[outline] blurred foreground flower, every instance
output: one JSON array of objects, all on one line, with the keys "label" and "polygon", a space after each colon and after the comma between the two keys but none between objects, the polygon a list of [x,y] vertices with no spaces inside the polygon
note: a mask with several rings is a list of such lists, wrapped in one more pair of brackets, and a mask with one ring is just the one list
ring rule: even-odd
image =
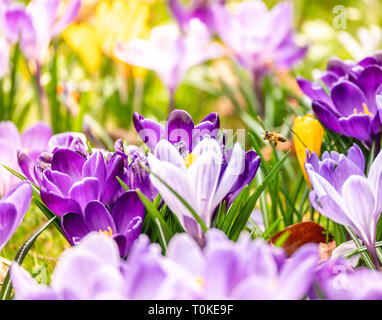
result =
[{"label": "blurred foreground flower", "polygon": [[298,116],[295,120],[293,126],[293,136],[294,144],[296,152],[300,167],[304,175],[305,180],[309,183],[309,179],[305,169],[306,155],[306,149],[308,149],[309,153],[314,152],[319,155],[324,134],[324,130],[320,123],[312,116],[312,115],[308,114],[302,117]]},{"label": "blurred foreground flower", "polygon": [[367,178],[359,166],[364,166],[364,159],[359,152],[359,148],[354,146],[352,150],[349,150],[348,158],[334,154],[332,156],[336,161],[331,160],[326,156],[319,168],[322,168],[318,174],[317,169],[318,162],[315,166],[309,163],[306,164],[306,169],[310,179],[313,189],[310,194],[310,200],[314,208],[323,215],[340,224],[351,227],[360,238],[369,251],[377,268],[379,265],[375,247],[377,227],[378,220],[382,210],[382,153],[379,153],[371,166]]},{"label": "blurred foreground flower", "polygon": [[289,260],[281,249],[272,247],[261,240],[251,241],[249,236],[241,237],[236,243],[229,240],[221,231],[213,229],[208,232],[207,246],[203,250],[186,234],[176,234],[169,243],[167,255],[163,257],[157,244],[151,244],[147,236],[143,235],[136,241],[126,262],[119,259],[116,245],[105,235],[94,233],[90,234],[75,247],[67,250],[60,259],[53,273],[50,287],[38,285],[26,271],[16,264],[11,265],[11,278],[16,294],[16,299],[62,299],[66,300],[79,299],[245,299],[300,299],[305,296],[314,278],[314,273],[318,260],[318,250],[316,246],[306,246],[297,251]]},{"label": "blurred foreground flower", "polygon": [[[23,168],[27,166],[34,166],[40,153],[46,151],[48,146],[48,142],[52,135],[52,130],[48,125],[42,122],[39,122],[25,130],[22,135],[20,135],[15,125],[11,121],[0,122],[0,196],[1,196],[8,192],[20,180],[1,165],[5,165],[16,171],[24,170]],[[19,163],[18,158],[21,154],[23,161]]]},{"label": "blurred foreground flower", "polygon": [[0,79],[7,73],[9,65],[9,60],[10,50],[9,45],[8,43],[4,37],[0,36]]},{"label": "blurred foreground flower", "polygon": [[374,56],[367,57],[356,63],[350,61],[346,62],[336,58],[331,59],[328,63],[327,71],[318,81],[313,83],[305,79],[301,78],[297,79],[301,89],[306,95],[312,99],[312,108],[319,120],[329,129],[340,134],[358,139],[370,145],[375,137],[380,131],[382,124],[380,117],[382,106],[381,88],[382,78],[382,56],[378,54]]},{"label": "blurred foreground flower", "polygon": [[[295,35],[293,28],[293,4],[289,2],[282,2],[276,5],[270,11],[262,1],[253,0],[255,1],[246,1],[239,4],[236,13],[231,13],[224,6],[214,5],[215,26],[219,36],[230,49],[233,55],[237,58],[238,62],[250,71],[254,77],[255,81],[259,80],[273,68],[279,68],[288,70],[304,57],[307,47],[301,47],[296,44]],[[276,25],[278,32],[273,32]]]},{"label": "blurred foreground flower", "polygon": [[26,213],[29,207],[31,201],[32,195],[32,189],[31,184],[27,181],[23,181],[18,184],[0,200],[0,251],[15,232],[20,224]]},{"label": "blurred foreground flower", "polygon": [[223,49],[220,45],[210,42],[210,36],[205,26],[199,20],[195,19],[190,22],[189,28],[186,34],[182,34],[177,25],[166,25],[153,28],[150,35],[150,40],[134,39],[127,43],[118,40],[115,51],[115,56],[119,59],[132,65],[152,70],[156,72],[170,93],[170,108],[174,108],[174,95],[177,88],[188,69],[207,60],[221,57],[224,53]]}]

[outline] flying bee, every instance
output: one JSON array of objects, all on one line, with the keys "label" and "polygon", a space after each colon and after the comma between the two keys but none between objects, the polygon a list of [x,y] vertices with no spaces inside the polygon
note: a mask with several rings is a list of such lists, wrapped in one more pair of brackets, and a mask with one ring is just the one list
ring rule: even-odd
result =
[{"label": "flying bee", "polygon": [[270,131],[265,131],[263,138],[263,140],[267,140],[269,143],[274,142],[274,146],[276,147],[279,141],[280,142],[286,142],[286,138],[284,137],[280,134],[276,132]]}]

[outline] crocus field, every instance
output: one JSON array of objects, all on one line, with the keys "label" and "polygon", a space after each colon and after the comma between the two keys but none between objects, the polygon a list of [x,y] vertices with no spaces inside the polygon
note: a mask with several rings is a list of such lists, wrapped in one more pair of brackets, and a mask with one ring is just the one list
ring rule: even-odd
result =
[{"label": "crocus field", "polygon": [[0,0],[0,300],[269,300],[359,300],[382,299],[382,151],[382,9],[382,2],[371,0],[324,1],[134,0]]}]

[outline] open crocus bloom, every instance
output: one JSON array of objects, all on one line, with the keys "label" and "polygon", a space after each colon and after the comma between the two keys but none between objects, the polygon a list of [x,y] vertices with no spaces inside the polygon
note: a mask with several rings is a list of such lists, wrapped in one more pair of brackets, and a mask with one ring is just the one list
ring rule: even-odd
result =
[{"label": "open crocus bloom", "polygon": [[[368,57],[356,63],[352,62],[345,62],[336,58],[331,59],[328,63],[327,70],[321,78],[316,82],[311,82],[302,78],[297,79],[299,86],[306,95],[312,99],[312,106],[313,110],[321,122],[329,129],[333,131],[365,142],[371,144],[373,137],[380,132],[381,121],[380,116],[382,108],[382,97],[378,95],[382,94],[382,58],[380,53],[376,55]],[[329,91],[330,96],[325,92],[324,85]]]},{"label": "open crocus bloom", "polygon": [[315,152],[312,152],[309,156],[309,150],[306,150],[307,161],[305,165],[306,169],[314,171],[325,179],[339,192],[341,192],[342,186],[348,177],[352,175],[359,175],[364,176],[365,164],[364,154],[355,142],[352,147],[348,151],[347,156],[334,151],[329,152],[325,151],[322,156],[322,160],[320,160]]},{"label": "open crocus bloom", "polygon": [[[368,249],[376,263],[377,261],[375,247],[377,223],[382,209],[382,153],[378,154],[371,167],[367,178],[363,173],[354,174],[344,166],[342,174],[334,175],[331,183],[313,169],[311,165],[306,165],[307,172],[313,187],[310,195],[310,199],[313,207],[323,215],[340,224],[351,227],[360,238]],[[352,166],[353,170],[356,165]],[[337,189],[333,186],[337,186]]]},{"label": "open crocus bloom", "polygon": [[[22,168],[18,163],[18,153],[22,152],[26,163],[33,166],[36,162],[39,154],[47,149],[49,140],[52,134],[52,130],[47,124],[40,122],[30,127],[21,134],[13,123],[9,121],[0,122],[0,164],[5,165],[16,171],[20,171]],[[0,165],[0,196],[8,192],[11,188],[17,184],[18,178]]]},{"label": "open crocus bloom", "polygon": [[[230,49],[240,64],[254,74],[255,78],[261,77],[269,71],[271,65],[277,68],[289,69],[297,62],[303,58],[307,49],[306,47],[300,47],[296,44],[295,35],[293,28],[293,3],[285,2],[278,3],[269,11],[263,1],[245,1],[239,4],[235,14],[228,11],[224,6],[214,5],[215,27],[219,36]],[[276,25],[278,32],[273,32]]]},{"label": "open crocus bloom", "polygon": [[155,149],[154,155],[149,154],[148,158],[150,169],[156,175],[150,174],[151,182],[161,195],[163,199],[171,210],[176,214],[180,222],[187,232],[191,234],[202,245],[204,241],[204,235],[200,226],[193,216],[171,190],[158,179],[155,175],[164,181],[180,195],[195,211],[209,228],[214,211],[219,204],[230,191],[243,171],[245,163],[245,155],[240,145],[237,142],[233,148],[231,157],[227,165],[223,167],[223,156],[221,148],[219,144],[215,139],[209,138],[204,138],[185,159],[183,158],[178,151],[172,144],[165,140],[161,140],[157,145]]},{"label": "open crocus bloom", "polygon": [[26,213],[29,207],[31,201],[32,195],[32,188],[29,182],[23,181],[18,184],[10,191],[0,200],[0,251],[11,237],[14,233],[20,224]]},{"label": "open crocus bloom", "polygon": [[115,56],[119,59],[132,65],[155,71],[170,92],[170,96],[174,95],[176,89],[187,72],[191,67],[212,59],[222,56],[224,52],[222,47],[218,44],[210,43],[210,36],[208,31],[204,24],[194,18],[190,23],[187,33],[184,36],[176,25],[169,25],[159,26],[152,29],[149,41],[138,39],[134,39],[127,43],[117,42],[115,52]]}]

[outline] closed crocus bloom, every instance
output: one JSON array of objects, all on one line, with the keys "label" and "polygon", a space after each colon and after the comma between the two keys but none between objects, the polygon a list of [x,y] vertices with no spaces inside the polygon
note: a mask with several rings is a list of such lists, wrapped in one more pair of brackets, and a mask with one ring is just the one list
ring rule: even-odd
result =
[{"label": "closed crocus bloom", "polygon": [[324,130],[322,126],[319,121],[315,119],[312,115],[308,114],[302,117],[298,116],[294,122],[293,128],[294,136],[294,144],[299,163],[304,175],[306,181],[310,184],[304,165],[307,159],[306,156],[306,147],[309,151],[309,153],[314,152],[317,154],[320,154],[321,146],[324,134]]}]

